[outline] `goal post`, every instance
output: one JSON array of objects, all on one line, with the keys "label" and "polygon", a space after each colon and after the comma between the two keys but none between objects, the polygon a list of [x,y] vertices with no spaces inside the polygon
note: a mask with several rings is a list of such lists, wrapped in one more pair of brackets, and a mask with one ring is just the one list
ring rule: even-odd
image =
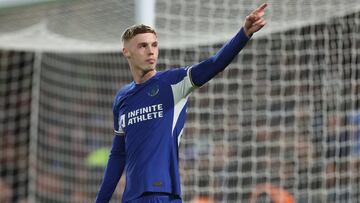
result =
[{"label": "goal post", "polygon": [[144,24],[149,26],[155,28],[155,14],[156,16],[155,9],[155,0],[136,0],[135,3],[135,20],[136,24]]}]

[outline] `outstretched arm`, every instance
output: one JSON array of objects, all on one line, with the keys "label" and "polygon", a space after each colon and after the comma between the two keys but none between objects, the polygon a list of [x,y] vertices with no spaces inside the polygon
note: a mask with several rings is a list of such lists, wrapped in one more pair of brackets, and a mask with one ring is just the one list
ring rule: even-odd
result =
[{"label": "outstretched arm", "polygon": [[195,86],[201,86],[218,74],[219,72],[223,71],[242,49],[246,44],[251,36],[256,32],[262,28],[266,23],[264,16],[267,5],[266,2],[259,7],[250,13],[246,18],[242,29],[228,42],[213,56],[203,61],[198,64],[192,66],[191,71],[191,79]]},{"label": "outstretched arm", "polygon": [[115,135],[113,140],[113,144],[105,172],[101,186],[96,198],[96,203],[102,203],[109,202],[113,193],[116,188],[117,184],[119,181],[123,172],[125,165],[125,136],[117,135]]}]

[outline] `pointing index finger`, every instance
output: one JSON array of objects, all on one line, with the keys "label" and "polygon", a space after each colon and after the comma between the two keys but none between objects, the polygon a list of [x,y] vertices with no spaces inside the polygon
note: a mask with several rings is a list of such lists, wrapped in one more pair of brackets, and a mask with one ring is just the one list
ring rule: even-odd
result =
[{"label": "pointing index finger", "polygon": [[267,6],[267,3],[264,3],[256,9],[255,12],[260,12],[264,11]]}]

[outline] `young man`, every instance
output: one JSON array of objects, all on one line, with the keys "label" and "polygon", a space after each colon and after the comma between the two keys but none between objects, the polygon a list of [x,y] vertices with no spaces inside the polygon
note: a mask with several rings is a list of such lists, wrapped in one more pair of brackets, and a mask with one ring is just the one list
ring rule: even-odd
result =
[{"label": "young man", "polygon": [[159,52],[156,32],[150,27],[143,25],[136,25],[127,29],[122,36],[123,44],[123,55],[127,58],[134,81],[121,89],[116,95],[113,106],[115,135],[112,148],[101,186],[96,199],[97,203],[109,202],[110,199],[125,168],[126,168],[126,184],[122,200],[124,202],[140,203],[147,202],[181,202],[180,181],[178,165],[178,146],[184,125],[188,96],[195,88],[203,85],[226,67],[247,43],[251,35],[261,29],[266,23],[263,17],[267,4],[263,4],[246,17],[243,28],[226,44],[219,50],[217,54],[197,64],[184,68],[179,68],[161,72],[155,71]]}]

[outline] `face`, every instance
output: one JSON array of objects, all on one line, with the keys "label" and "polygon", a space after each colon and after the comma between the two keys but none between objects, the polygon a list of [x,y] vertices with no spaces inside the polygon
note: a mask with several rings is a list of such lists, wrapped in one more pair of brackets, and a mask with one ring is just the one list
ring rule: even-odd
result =
[{"label": "face", "polygon": [[129,62],[131,67],[137,71],[142,71],[140,72],[146,73],[150,71],[155,70],[157,62],[158,56],[158,44],[156,35],[152,33],[145,33],[137,35],[131,39],[124,43],[123,54],[127,58]]}]

